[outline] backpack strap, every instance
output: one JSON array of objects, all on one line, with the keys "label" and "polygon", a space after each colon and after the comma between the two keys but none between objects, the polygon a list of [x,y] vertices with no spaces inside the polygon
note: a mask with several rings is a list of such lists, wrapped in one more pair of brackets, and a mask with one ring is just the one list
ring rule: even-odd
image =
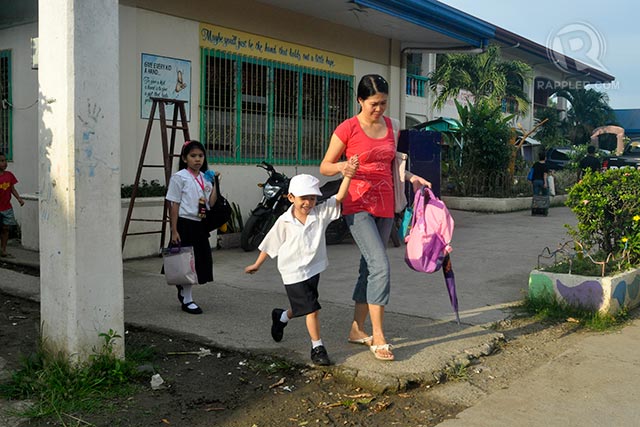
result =
[{"label": "backpack strap", "polygon": [[424,195],[423,191],[417,191],[414,196],[413,213],[411,223],[411,230],[415,227],[416,223],[421,223],[426,226],[424,213],[425,205]]},{"label": "backpack strap", "polygon": [[391,122],[392,127],[392,131],[395,143],[396,149],[397,149],[399,138],[399,121],[393,118],[388,118]]}]

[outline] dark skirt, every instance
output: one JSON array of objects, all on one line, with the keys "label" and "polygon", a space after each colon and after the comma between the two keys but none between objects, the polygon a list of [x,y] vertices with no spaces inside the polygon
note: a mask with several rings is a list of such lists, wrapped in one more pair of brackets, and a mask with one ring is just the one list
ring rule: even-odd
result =
[{"label": "dark skirt", "polygon": [[211,247],[209,243],[209,233],[202,221],[195,221],[179,217],[177,224],[177,228],[181,241],[181,247],[192,246],[194,250],[196,272],[198,277],[198,283],[202,284],[213,281],[213,267]]}]

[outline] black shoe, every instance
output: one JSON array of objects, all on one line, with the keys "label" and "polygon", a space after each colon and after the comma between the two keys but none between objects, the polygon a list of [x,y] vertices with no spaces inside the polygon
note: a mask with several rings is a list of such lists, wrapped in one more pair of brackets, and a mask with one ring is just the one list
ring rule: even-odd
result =
[{"label": "black shoe", "polygon": [[279,342],[283,339],[283,331],[287,324],[280,321],[281,315],[286,310],[276,308],[272,310],[272,321],[271,334],[274,341]]},{"label": "black shoe", "polygon": [[[190,314],[199,314],[203,313],[202,309],[194,303],[196,302],[191,301],[191,302],[184,304],[182,304],[182,310]],[[195,308],[190,308],[189,306],[194,304]]]},{"label": "black shoe", "polygon": [[184,304],[184,298],[181,293],[183,289],[184,288],[180,285],[176,285],[177,291],[177,295],[178,299],[181,304]]},{"label": "black shoe", "polygon": [[326,350],[324,346],[321,345],[311,349],[311,359],[314,364],[320,366],[327,366],[331,364],[331,363]]}]

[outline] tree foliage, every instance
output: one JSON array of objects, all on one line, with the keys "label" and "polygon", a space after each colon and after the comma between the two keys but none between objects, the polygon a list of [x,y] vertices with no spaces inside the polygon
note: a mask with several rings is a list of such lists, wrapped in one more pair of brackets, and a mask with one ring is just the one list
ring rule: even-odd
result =
[{"label": "tree foliage", "polygon": [[565,146],[569,145],[570,141],[565,137],[566,133],[566,122],[560,119],[559,111],[554,107],[546,107],[538,114],[536,118],[539,122],[548,119],[539,129],[535,134],[535,138],[543,144],[545,148]]},{"label": "tree foliage", "polygon": [[588,144],[593,130],[600,126],[615,123],[615,115],[608,103],[608,97],[605,93],[592,89],[576,89],[571,88],[559,90],[555,95],[565,98],[571,105],[567,113],[567,136],[574,145],[584,144]]},{"label": "tree foliage", "polygon": [[509,122],[514,116],[503,116],[500,106],[495,106],[484,100],[479,100],[474,104],[463,106],[456,101],[456,105],[463,128],[460,135],[464,141],[463,152],[462,156],[464,169],[470,173],[488,174],[494,171],[503,171],[507,169],[514,147],[508,143],[512,131]]},{"label": "tree foliage", "polygon": [[446,54],[439,57],[440,64],[430,76],[430,88],[438,94],[433,105],[438,108],[442,108],[448,99],[455,99],[461,90],[467,90],[474,96],[475,102],[486,101],[493,105],[499,105],[504,98],[512,98],[517,101],[519,111],[523,113],[527,111],[529,106],[529,100],[523,89],[523,84],[531,79],[531,67],[527,64],[518,60],[510,61],[502,60],[499,47],[491,44],[483,54]]}]

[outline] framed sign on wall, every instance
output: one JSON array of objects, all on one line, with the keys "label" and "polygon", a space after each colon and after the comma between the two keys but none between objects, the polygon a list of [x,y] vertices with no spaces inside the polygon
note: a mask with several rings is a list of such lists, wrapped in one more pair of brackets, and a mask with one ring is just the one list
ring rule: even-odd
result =
[{"label": "framed sign on wall", "polygon": [[[186,60],[143,53],[141,59],[141,119],[148,119],[150,115],[150,111],[152,103],[150,97],[157,97],[182,100],[190,102],[191,84],[191,61]],[[169,120],[173,117],[173,104],[167,104],[166,115]],[[187,121],[190,121],[190,108],[187,103],[186,108]],[[159,119],[159,112],[156,110],[154,119]]]}]

